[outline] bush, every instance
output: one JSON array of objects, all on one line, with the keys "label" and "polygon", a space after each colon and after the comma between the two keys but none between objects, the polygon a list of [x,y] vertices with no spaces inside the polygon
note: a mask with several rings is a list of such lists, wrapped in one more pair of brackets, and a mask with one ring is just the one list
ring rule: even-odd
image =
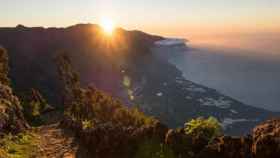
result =
[{"label": "bush", "polygon": [[74,71],[72,67],[70,58],[63,54],[57,57],[57,61],[59,73],[59,75],[64,85],[64,100],[65,114],[75,121],[81,122],[83,124],[84,128],[88,128],[97,123],[105,123],[110,122],[117,125],[126,126],[124,127],[131,126],[138,127],[144,125],[150,125],[156,122],[153,118],[145,116],[142,112],[135,108],[130,109],[123,105],[120,101],[115,99],[109,95],[92,87],[82,88],[80,82],[78,74]]},{"label": "bush", "polygon": [[136,108],[129,108],[125,106],[119,101],[100,91],[92,87],[82,90],[81,93],[86,93],[81,99],[77,100],[70,105],[66,111],[66,115],[71,116],[73,120],[81,121],[87,124],[86,126],[90,128],[89,124],[101,123],[105,123],[110,122],[116,125],[126,126],[124,127],[130,126],[139,127],[143,125],[151,125],[155,123],[155,119],[146,116]]},{"label": "bush", "polygon": [[186,134],[196,138],[203,139],[209,142],[222,133],[222,128],[220,124],[217,119],[213,117],[209,117],[208,119],[203,119],[205,118],[199,117],[201,118],[193,119],[185,124],[185,130]]}]

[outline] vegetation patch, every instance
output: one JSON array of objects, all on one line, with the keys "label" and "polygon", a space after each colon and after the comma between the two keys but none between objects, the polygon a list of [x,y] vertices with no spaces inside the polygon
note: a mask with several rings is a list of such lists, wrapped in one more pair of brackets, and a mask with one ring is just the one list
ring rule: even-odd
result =
[{"label": "vegetation patch", "polygon": [[55,109],[47,103],[47,102],[41,94],[40,92],[34,89],[31,89],[31,91],[22,96],[22,103],[24,115],[29,124],[33,126],[38,126],[43,125],[46,121],[43,117],[45,113],[46,113],[51,111]]},{"label": "vegetation patch", "polygon": [[0,141],[0,158],[31,158],[38,157],[39,153],[39,137],[35,134],[31,132],[24,132],[26,133],[21,133],[15,136],[10,134],[4,136]]},{"label": "vegetation patch", "polygon": [[57,58],[58,67],[60,76],[64,86],[65,110],[65,115],[69,117],[73,120],[77,122],[82,122],[83,128],[85,129],[93,127],[94,124],[111,123],[122,126],[127,127],[131,126],[136,127],[140,127],[144,125],[153,125],[156,121],[154,118],[145,116],[144,114],[136,108],[128,108],[119,101],[107,94],[95,88],[90,86],[86,88],[82,88],[80,82],[78,74],[72,67],[71,61],[69,57],[63,54]]},{"label": "vegetation patch", "polygon": [[210,117],[206,119],[201,117],[200,117],[196,119],[193,119],[185,124],[185,130],[186,134],[191,136],[195,138],[198,138],[207,140],[208,142],[212,140],[216,137],[220,136],[222,133],[222,129],[221,125],[217,119],[213,117]]}]

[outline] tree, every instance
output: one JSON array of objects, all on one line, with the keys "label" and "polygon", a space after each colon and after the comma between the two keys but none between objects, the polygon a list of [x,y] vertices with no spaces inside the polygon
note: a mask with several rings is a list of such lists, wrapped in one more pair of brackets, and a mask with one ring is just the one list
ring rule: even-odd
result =
[{"label": "tree", "polygon": [[58,69],[59,76],[62,82],[63,82],[64,92],[64,101],[66,101],[65,103],[66,105],[68,101],[69,102],[71,103],[74,99],[75,98],[79,96],[76,96],[80,94],[80,80],[78,75],[77,72],[75,72],[72,66],[70,58],[66,55],[62,53],[63,54],[59,54],[56,58],[56,61]]},{"label": "tree", "polygon": [[63,96],[64,100],[63,99],[64,105],[64,111],[70,115],[72,115],[74,118],[82,121],[87,119],[87,116],[93,114],[88,110],[89,106],[87,106],[87,101],[86,94],[85,90],[81,88],[80,84],[80,80],[77,72],[75,72],[72,66],[70,58],[66,55],[62,53],[57,56],[56,61],[58,69],[59,76],[63,84],[64,90]]}]

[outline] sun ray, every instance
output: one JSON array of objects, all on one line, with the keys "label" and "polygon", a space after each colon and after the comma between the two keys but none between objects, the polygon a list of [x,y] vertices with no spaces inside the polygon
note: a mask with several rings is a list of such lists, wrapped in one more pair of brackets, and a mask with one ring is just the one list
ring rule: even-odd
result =
[{"label": "sun ray", "polygon": [[100,25],[102,28],[105,34],[110,35],[112,35],[115,29],[115,25],[114,21],[109,18],[103,18],[100,23]]}]

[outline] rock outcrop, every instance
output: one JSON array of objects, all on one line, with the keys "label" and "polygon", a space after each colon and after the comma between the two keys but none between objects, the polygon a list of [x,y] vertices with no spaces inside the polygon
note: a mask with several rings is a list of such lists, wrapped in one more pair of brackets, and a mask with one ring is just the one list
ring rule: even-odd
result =
[{"label": "rock outcrop", "polygon": [[276,119],[272,120],[269,120],[257,126],[253,131],[253,142],[252,151],[255,158],[279,158],[280,154],[280,119]]}]

